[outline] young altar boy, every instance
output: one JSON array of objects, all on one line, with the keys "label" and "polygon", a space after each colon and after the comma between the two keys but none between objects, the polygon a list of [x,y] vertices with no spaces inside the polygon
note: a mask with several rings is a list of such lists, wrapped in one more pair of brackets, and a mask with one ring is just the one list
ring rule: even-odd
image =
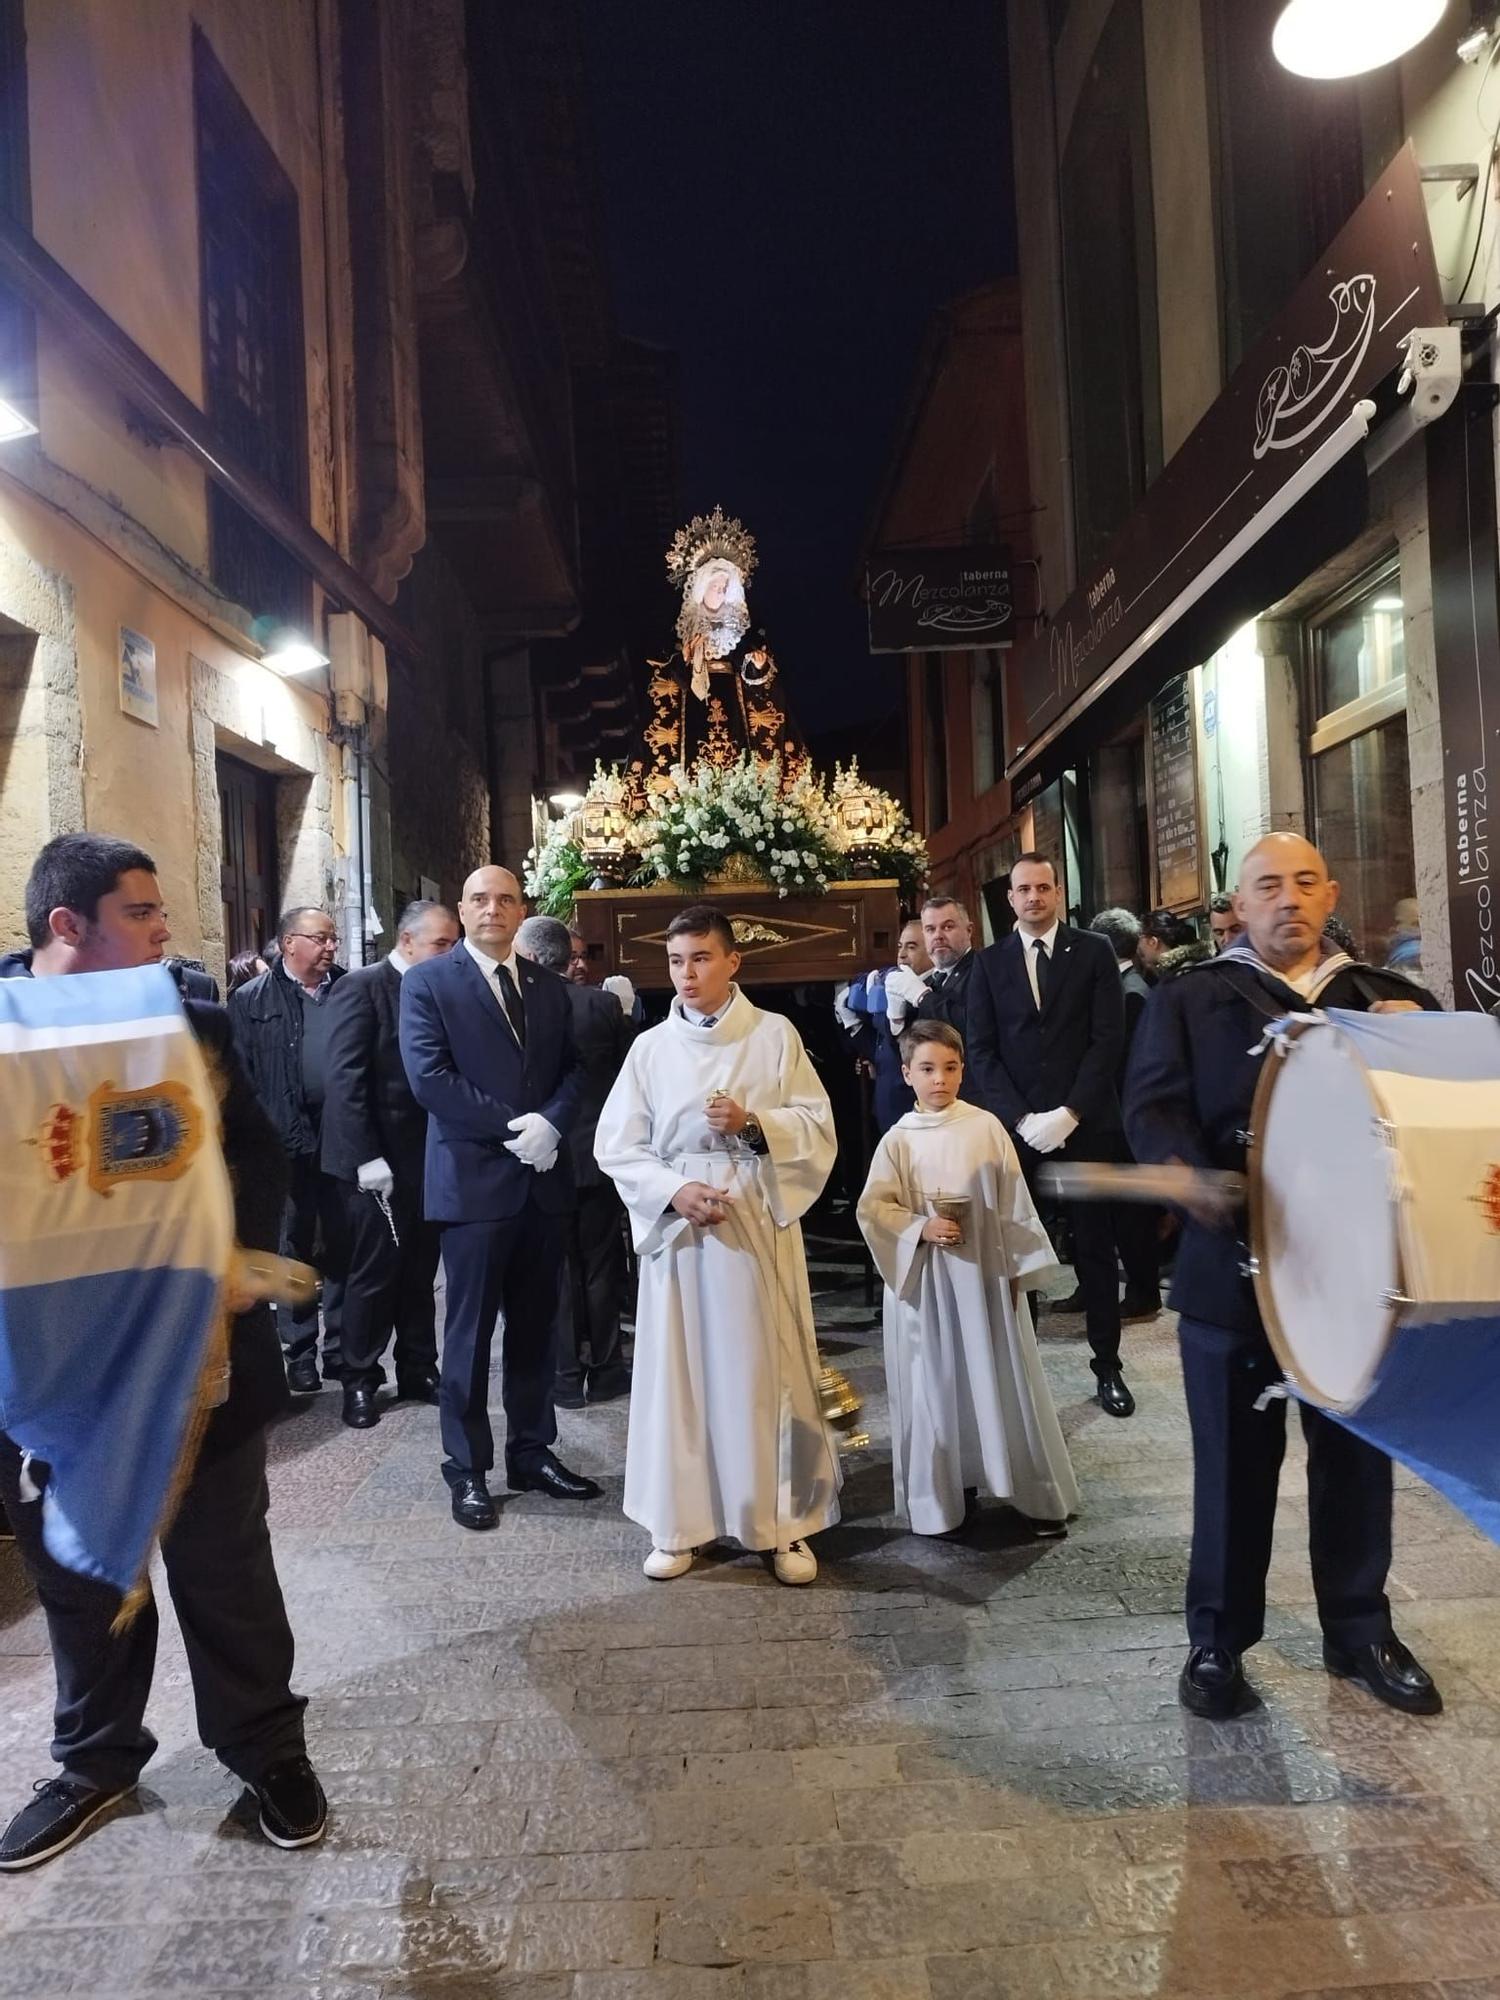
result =
[{"label": "young altar boy", "polygon": [[879,1142],[857,1214],[884,1283],[884,1336],[897,1505],[918,1534],[942,1534],[964,1523],[968,1494],[976,1489],[1008,1502],[1040,1531],[1056,1533],[1078,1504],[1078,1490],[1041,1364],[1022,1282],[1057,1262],[1029,1195],[1012,1142],[997,1118],[958,1097],[964,1070],[962,1037],[948,1022],[917,1019],[901,1038],[904,1074],[918,1101]]},{"label": "young altar boy", "polygon": [[688,1573],[697,1549],[722,1538],[773,1556],[777,1579],[792,1586],[813,1581],[818,1563],[805,1538],[838,1520],[839,1465],[820,1407],[818,1358],[800,1220],[824,1188],[836,1151],[830,1102],[789,1020],[756,1007],[735,982],[740,963],[733,928],[720,910],[702,904],[682,911],[666,928],[668,964],[676,996],[668,1019],[637,1038],[599,1116],[594,1154],[629,1212],[640,1270],[623,1511],[651,1533],[645,1575],[665,1581]]}]

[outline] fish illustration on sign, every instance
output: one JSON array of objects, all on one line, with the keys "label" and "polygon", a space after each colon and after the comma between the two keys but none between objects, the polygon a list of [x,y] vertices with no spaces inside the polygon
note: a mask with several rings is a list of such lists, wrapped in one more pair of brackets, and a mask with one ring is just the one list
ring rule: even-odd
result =
[{"label": "fish illustration on sign", "polygon": [[1337,409],[1357,377],[1373,335],[1376,288],[1375,276],[1365,273],[1335,284],[1328,295],[1334,310],[1334,323],[1326,339],[1317,347],[1298,345],[1287,364],[1278,365],[1265,379],[1258,394],[1254,456],[1258,461],[1270,451],[1292,449],[1317,431]]}]

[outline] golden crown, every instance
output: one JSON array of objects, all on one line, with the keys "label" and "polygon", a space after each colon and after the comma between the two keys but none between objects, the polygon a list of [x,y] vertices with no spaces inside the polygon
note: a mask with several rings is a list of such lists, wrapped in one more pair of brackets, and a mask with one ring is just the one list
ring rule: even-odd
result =
[{"label": "golden crown", "polygon": [[757,563],[755,539],[737,518],[726,516],[718,505],[709,516],[696,516],[676,533],[666,555],[666,570],[670,583],[681,586],[707,561],[721,558],[733,564],[747,581]]}]

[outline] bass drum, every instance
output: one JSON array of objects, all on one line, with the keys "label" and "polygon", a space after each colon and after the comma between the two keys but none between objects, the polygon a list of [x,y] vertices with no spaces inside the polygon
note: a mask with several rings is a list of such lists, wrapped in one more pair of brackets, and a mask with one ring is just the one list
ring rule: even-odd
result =
[{"label": "bass drum", "polygon": [[1356,1410],[1370,1394],[1399,1328],[1500,1316],[1500,1026],[1485,1016],[1422,1013],[1381,1016],[1337,1011],[1292,1029],[1268,1054],[1255,1098],[1248,1163],[1253,1280],[1268,1336],[1291,1382],[1309,1399],[1332,1411]]}]

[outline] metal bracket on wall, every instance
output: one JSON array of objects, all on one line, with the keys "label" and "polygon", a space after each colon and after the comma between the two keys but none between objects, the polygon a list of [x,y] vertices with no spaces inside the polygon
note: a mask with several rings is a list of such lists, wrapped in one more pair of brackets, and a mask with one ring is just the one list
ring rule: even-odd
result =
[{"label": "metal bracket on wall", "polygon": [[1462,199],[1471,194],[1478,185],[1481,169],[1477,163],[1443,163],[1420,167],[1420,177],[1423,183],[1455,183],[1455,199]]}]

